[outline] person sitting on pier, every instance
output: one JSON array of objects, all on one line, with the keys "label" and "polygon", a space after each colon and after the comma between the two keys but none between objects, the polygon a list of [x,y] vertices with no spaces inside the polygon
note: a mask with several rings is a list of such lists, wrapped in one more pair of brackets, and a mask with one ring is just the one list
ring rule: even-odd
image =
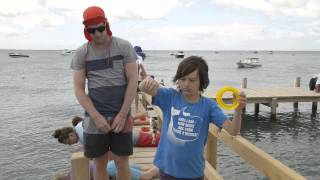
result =
[{"label": "person sitting on pier", "polygon": [[147,111],[142,111],[135,113],[136,114],[132,117],[133,121],[133,124],[138,126],[141,125],[148,125],[150,124],[148,120],[148,116],[147,118],[148,114]]},{"label": "person sitting on pier", "polygon": [[[83,125],[82,127],[83,118],[76,116],[72,119],[72,121],[73,127],[65,127],[58,129],[55,130],[52,136],[55,138],[57,138],[60,143],[64,144],[68,144],[70,145],[78,143],[83,144]],[[160,134],[158,131],[155,135],[155,139],[154,140],[151,132],[147,127],[143,127],[138,131],[134,130],[133,133],[132,137],[133,145],[136,147],[157,147],[160,138]]]},{"label": "person sitting on pier", "polygon": [[60,129],[56,129],[52,135],[53,137],[58,139],[58,142],[65,144],[69,144],[70,145],[78,143],[83,144],[83,125],[82,127],[83,118],[76,116],[72,119],[72,123],[73,127],[65,127]]},{"label": "person sitting on pier", "polygon": [[320,92],[320,74],[314,74],[312,78],[310,80],[309,85],[309,89],[312,91],[314,91],[318,93]]},{"label": "person sitting on pier", "polygon": [[[136,62],[137,62],[138,68],[138,85],[147,75],[146,71],[144,67],[143,63],[146,57],[145,53],[143,52],[141,47],[139,46],[134,46],[134,48],[138,58]],[[135,98],[135,111],[138,112],[139,112],[139,93],[140,91],[138,87],[137,90]]]},{"label": "person sitting on pier", "polygon": [[163,113],[163,118],[160,141],[154,160],[154,165],[160,169],[160,179],[184,179],[203,180],[205,163],[203,155],[204,153],[204,147],[208,138],[208,131],[210,123],[213,123],[219,127],[224,129],[233,136],[240,134],[241,120],[241,113],[246,103],[246,97],[243,91],[240,94],[239,105],[235,110],[232,121],[229,119],[218,106],[215,101],[201,95],[209,84],[208,70],[208,66],[206,62],[203,58],[195,56],[190,56],[181,61],[179,65],[175,76],[173,82],[178,84],[178,89],[168,88],[159,86],[158,82],[148,77],[140,83],[139,87],[141,91],[145,92],[153,96],[153,104],[159,106]]}]

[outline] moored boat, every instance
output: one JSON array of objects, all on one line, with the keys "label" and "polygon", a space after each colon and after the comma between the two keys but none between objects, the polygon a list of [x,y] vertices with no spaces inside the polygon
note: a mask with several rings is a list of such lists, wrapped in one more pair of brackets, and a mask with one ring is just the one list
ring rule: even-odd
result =
[{"label": "moored boat", "polygon": [[62,49],[61,55],[68,56],[66,55],[71,55],[74,51],[66,49],[64,49],[63,51]]},{"label": "moored boat", "polygon": [[259,67],[263,65],[259,62],[259,58],[246,58],[246,59],[238,61],[237,64],[238,68],[250,68]]},{"label": "moored boat", "polygon": [[9,56],[13,58],[26,57],[30,57],[30,56],[25,54],[14,52],[12,52],[8,54]]},{"label": "moored boat", "polygon": [[175,57],[178,58],[184,58],[184,52],[182,51],[177,51],[179,52],[175,54]]}]

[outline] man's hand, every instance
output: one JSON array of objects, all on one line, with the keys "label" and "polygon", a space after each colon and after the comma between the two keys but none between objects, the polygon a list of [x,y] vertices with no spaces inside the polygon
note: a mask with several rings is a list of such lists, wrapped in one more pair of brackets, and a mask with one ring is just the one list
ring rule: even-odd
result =
[{"label": "man's hand", "polygon": [[98,129],[106,133],[109,133],[111,130],[111,128],[106,119],[101,115],[95,118],[93,118],[94,121],[96,126],[97,126]]},{"label": "man's hand", "polygon": [[127,119],[127,115],[120,112],[119,112],[114,119],[111,127],[113,131],[113,132],[118,133],[122,131],[125,125]]}]

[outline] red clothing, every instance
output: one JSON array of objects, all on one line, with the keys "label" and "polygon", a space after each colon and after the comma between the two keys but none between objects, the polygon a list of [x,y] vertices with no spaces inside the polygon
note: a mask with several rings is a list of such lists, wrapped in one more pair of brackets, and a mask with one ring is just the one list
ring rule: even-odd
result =
[{"label": "red clothing", "polygon": [[139,147],[157,147],[159,143],[160,137],[160,135],[157,131],[155,138],[155,143],[152,143],[152,133],[150,131],[148,132],[141,130],[139,132],[138,140],[136,146]]}]

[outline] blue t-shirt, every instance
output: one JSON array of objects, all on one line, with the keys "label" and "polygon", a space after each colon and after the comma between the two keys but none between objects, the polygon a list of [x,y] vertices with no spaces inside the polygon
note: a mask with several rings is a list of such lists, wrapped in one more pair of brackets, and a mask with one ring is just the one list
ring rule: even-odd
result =
[{"label": "blue t-shirt", "polygon": [[75,129],[79,139],[78,140],[79,143],[83,144],[84,140],[83,142],[83,130],[82,121],[78,123],[75,127]]},{"label": "blue t-shirt", "polygon": [[155,158],[154,163],[160,170],[169,175],[179,178],[194,178],[204,176],[204,171],[205,163],[203,155],[204,151],[204,147],[206,143],[208,134],[209,123],[214,123],[220,128],[227,118],[223,112],[212,99],[201,97],[197,103],[191,103],[187,102],[181,93],[175,89],[159,87],[153,103],[161,108],[163,112],[163,123],[160,141]]}]

